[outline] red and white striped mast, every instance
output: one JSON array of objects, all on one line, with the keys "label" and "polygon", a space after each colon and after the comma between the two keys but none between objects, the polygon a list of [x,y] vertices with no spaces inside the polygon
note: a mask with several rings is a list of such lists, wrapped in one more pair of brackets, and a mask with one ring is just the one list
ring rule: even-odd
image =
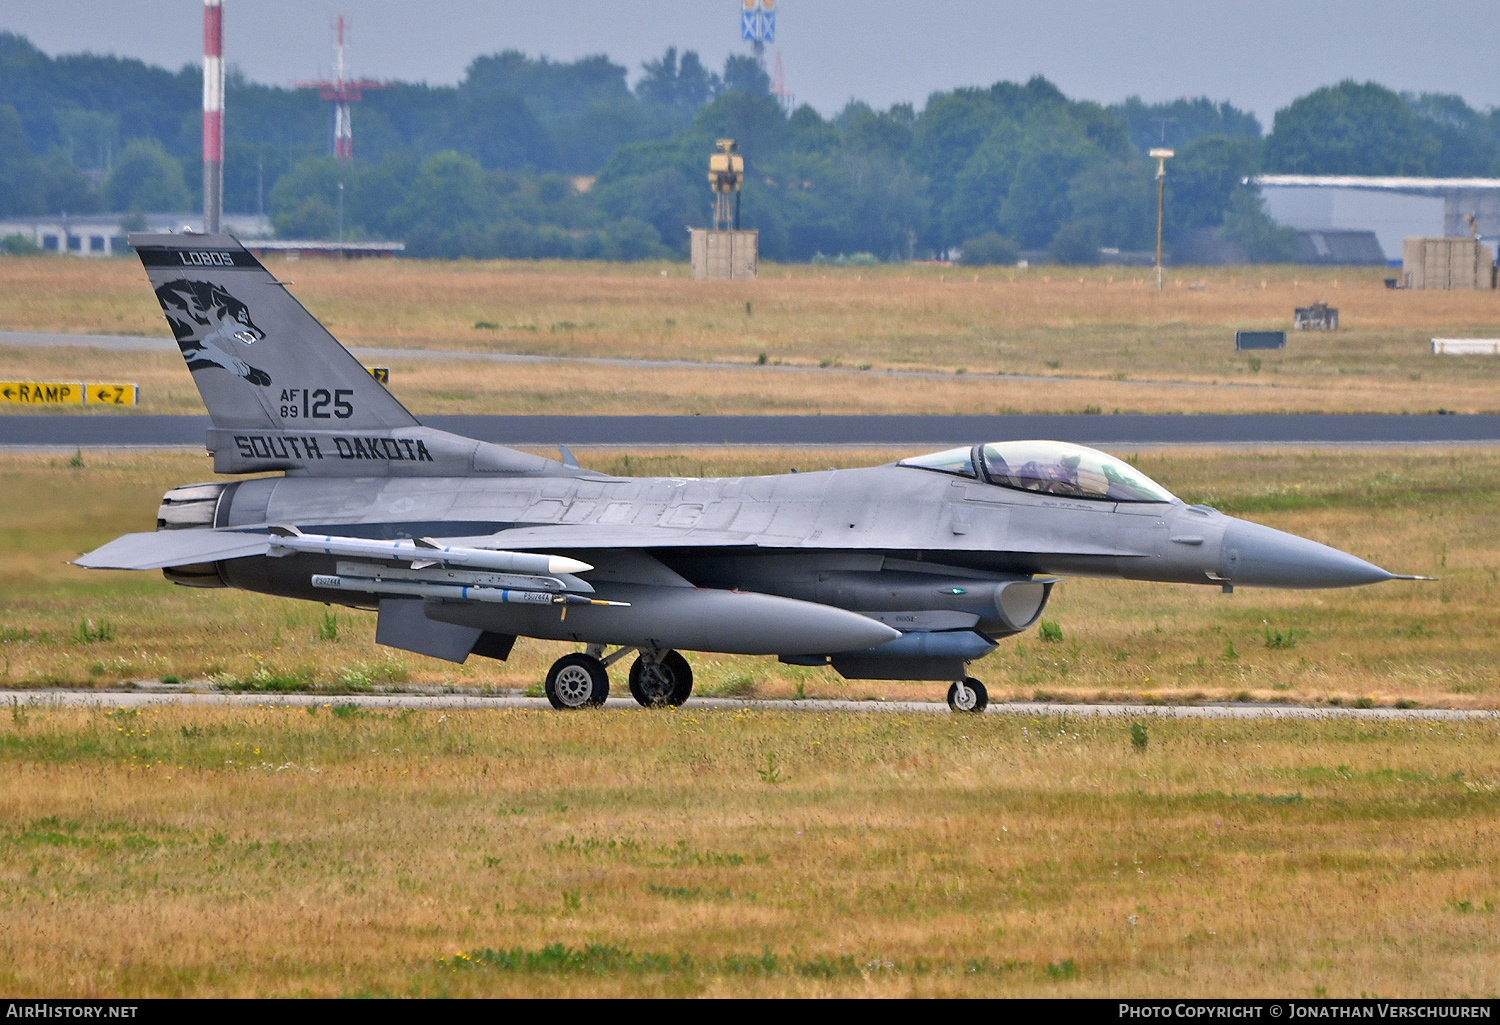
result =
[{"label": "red and white striped mast", "polygon": [[225,75],[223,59],[223,0],[204,0],[203,133],[203,226],[206,233],[213,234],[220,233],[223,207],[224,95],[225,91]]},{"label": "red and white striped mast", "polygon": [[336,23],[337,42],[336,47],[336,67],[334,92],[335,104],[334,149],[336,159],[345,162],[352,162],[352,128],[350,98],[357,98],[357,88],[353,97],[345,82],[344,41],[345,17],[339,13]]}]

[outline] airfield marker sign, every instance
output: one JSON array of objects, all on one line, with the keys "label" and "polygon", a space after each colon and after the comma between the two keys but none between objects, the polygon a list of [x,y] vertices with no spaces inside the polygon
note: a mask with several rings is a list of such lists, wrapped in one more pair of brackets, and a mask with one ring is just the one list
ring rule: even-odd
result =
[{"label": "airfield marker sign", "polygon": [[127,406],[137,406],[139,387],[133,383],[86,383],[84,387],[84,404],[93,404]]},{"label": "airfield marker sign", "polygon": [[18,381],[14,382],[0,382],[0,400],[8,404],[27,405],[54,404],[83,404],[84,388],[81,382],[39,382]]},{"label": "airfield marker sign", "polygon": [[0,403],[19,405],[82,405],[86,404],[128,406],[138,406],[139,386],[132,382],[68,382],[0,381]]}]

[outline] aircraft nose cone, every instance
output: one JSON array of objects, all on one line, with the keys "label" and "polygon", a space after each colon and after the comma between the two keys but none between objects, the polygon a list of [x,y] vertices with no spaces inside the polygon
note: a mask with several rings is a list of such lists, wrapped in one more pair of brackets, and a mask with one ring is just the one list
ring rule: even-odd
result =
[{"label": "aircraft nose cone", "polygon": [[1247,521],[1233,520],[1225,530],[1221,551],[1221,574],[1235,585],[1306,589],[1351,587],[1393,579],[1394,575],[1364,560],[1310,540]]}]

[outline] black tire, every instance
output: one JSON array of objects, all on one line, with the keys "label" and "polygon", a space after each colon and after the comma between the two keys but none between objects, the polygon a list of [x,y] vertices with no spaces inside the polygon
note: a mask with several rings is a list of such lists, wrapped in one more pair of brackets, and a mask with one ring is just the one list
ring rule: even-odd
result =
[{"label": "black tire", "polygon": [[585,654],[578,653],[564,656],[556,661],[549,670],[544,689],[549,702],[557,710],[572,710],[603,705],[609,694],[608,673],[601,660]]},{"label": "black tire", "polygon": [[686,702],[691,695],[694,683],[693,672],[689,663],[679,652],[672,650],[663,659],[663,665],[670,665],[676,678],[676,684],[671,702],[672,706],[680,706]]},{"label": "black tire", "polygon": [[693,677],[691,668],[684,657],[675,650],[666,653],[659,662],[653,665],[638,656],[632,664],[629,673],[629,686],[634,699],[644,707],[676,707],[684,703],[692,693]]},{"label": "black tire", "polygon": [[967,677],[964,681],[964,686],[969,698],[961,708],[958,699],[958,683],[953,684],[948,691],[947,700],[951,710],[957,713],[978,714],[984,711],[988,703],[987,690],[977,678]]}]

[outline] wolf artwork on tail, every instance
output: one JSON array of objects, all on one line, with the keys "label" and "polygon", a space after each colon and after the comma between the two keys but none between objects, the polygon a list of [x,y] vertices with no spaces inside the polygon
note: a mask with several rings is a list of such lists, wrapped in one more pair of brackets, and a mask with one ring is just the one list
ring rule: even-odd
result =
[{"label": "wolf artwork on tail", "polygon": [[155,292],[190,370],[197,371],[213,366],[221,367],[258,386],[271,386],[272,380],[265,372],[252,366],[235,354],[235,342],[247,347],[265,338],[265,334],[255,325],[246,306],[222,287],[209,282],[175,279],[156,288]]}]

